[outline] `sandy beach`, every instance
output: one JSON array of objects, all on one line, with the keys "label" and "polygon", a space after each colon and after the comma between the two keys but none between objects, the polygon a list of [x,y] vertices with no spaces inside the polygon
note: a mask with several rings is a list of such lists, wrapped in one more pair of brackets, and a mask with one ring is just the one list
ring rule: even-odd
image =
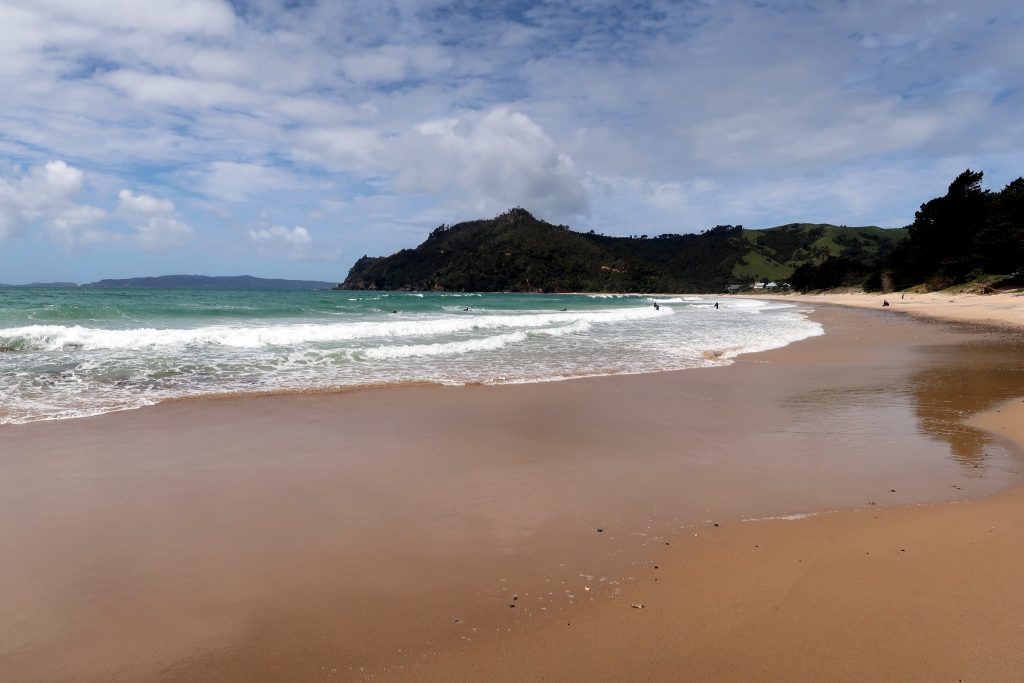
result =
[{"label": "sandy beach", "polygon": [[1019,488],[1024,429],[1024,356],[1019,328],[957,324],[901,315],[901,311],[1016,324],[1016,301],[984,297],[1000,305],[959,315],[924,300],[875,311],[822,305],[812,314],[828,333],[770,352],[742,356],[728,367],[528,385],[391,388],[336,394],[184,401],[76,420],[0,427],[0,581],[6,588],[0,619],[0,673],[12,681],[287,680],[1009,680],[1024,677],[1024,585],[1019,581],[1024,532],[1024,489]]},{"label": "sandy beach", "polygon": [[888,301],[892,310],[920,316],[963,322],[973,322],[1006,327],[1019,330],[1024,327],[1024,293],[1008,292],[989,294],[936,292],[926,293],[859,293],[759,295],[754,298],[782,301],[839,305],[873,309],[882,308],[883,302]]}]

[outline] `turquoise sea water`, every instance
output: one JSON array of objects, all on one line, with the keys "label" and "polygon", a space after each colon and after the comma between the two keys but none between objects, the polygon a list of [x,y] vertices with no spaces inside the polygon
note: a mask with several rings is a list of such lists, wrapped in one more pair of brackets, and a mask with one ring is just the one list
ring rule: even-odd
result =
[{"label": "turquoise sea water", "polygon": [[315,390],[408,382],[465,383],[535,382],[604,374],[651,372],[723,364],[739,353],[778,347],[823,332],[793,305],[745,300],[723,300],[715,310],[714,299],[700,297],[425,293],[46,289],[0,288],[0,346],[8,349],[0,354],[0,424],[75,417],[149,405],[166,399],[229,393]]}]

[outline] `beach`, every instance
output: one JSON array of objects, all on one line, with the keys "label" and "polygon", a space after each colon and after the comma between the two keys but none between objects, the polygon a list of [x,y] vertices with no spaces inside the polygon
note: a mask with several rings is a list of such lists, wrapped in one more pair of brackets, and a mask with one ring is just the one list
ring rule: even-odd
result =
[{"label": "beach", "polygon": [[888,300],[891,309],[914,315],[961,322],[972,322],[1018,329],[1024,326],[1024,295],[1018,292],[1005,292],[986,294],[971,292],[954,293],[940,291],[923,293],[919,292],[868,293],[864,292],[813,294],[773,294],[757,295],[758,299],[780,301],[828,304],[872,309],[881,307]]},{"label": "beach", "polygon": [[[1008,680],[1024,676],[1024,587],[1019,580],[1019,550],[1024,542],[1024,491],[1019,487],[1024,430],[1024,357],[1015,302],[959,315],[948,305],[941,314],[970,324],[923,319],[927,302],[864,310],[801,297],[827,332],[771,351],[740,355],[731,366],[502,386],[404,386],[346,392],[175,401],[92,417],[0,427],[0,580],[7,590],[0,623],[0,673],[14,681],[267,680]],[[1003,327],[977,325],[1003,317]]]}]

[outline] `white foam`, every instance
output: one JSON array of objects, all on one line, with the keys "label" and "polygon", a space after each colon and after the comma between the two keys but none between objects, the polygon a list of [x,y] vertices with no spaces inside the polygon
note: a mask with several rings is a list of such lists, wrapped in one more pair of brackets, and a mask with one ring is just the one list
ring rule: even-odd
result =
[{"label": "white foam", "polygon": [[314,324],[282,324],[255,326],[231,326],[223,325],[181,329],[142,328],[122,330],[99,329],[80,326],[40,325],[0,329],[0,341],[26,349],[54,351],[70,348],[85,349],[133,349],[197,345],[217,345],[227,347],[252,348],[335,342],[380,338],[426,337],[489,329],[532,329],[579,322],[596,323],[611,323],[652,318],[673,313],[670,308],[664,307],[659,311],[646,307],[595,311],[544,313],[517,315],[479,315],[439,318],[414,315],[396,316],[387,322],[369,322]]},{"label": "white foam", "polygon": [[446,356],[463,354],[472,352],[497,350],[512,344],[524,342],[533,337],[558,337],[587,330],[591,327],[590,323],[580,321],[567,326],[555,328],[547,328],[509,333],[464,341],[419,345],[385,346],[368,349],[361,354],[365,359],[384,360],[428,356]]}]

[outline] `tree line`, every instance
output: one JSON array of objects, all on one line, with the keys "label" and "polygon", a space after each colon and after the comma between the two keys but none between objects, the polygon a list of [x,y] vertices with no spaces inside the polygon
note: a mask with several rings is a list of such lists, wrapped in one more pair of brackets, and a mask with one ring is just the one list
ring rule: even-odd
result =
[{"label": "tree line", "polygon": [[877,264],[870,264],[848,256],[831,257],[818,264],[807,263],[796,269],[790,280],[790,286],[801,291],[860,285],[868,291],[902,289],[922,285],[931,291],[976,280],[985,276],[1004,276],[1000,278],[989,278],[995,286],[1024,284],[1024,178],[1018,178],[998,192],[982,189],[983,172],[967,169],[953,180],[945,194],[922,204],[908,230],[909,236]]}]

